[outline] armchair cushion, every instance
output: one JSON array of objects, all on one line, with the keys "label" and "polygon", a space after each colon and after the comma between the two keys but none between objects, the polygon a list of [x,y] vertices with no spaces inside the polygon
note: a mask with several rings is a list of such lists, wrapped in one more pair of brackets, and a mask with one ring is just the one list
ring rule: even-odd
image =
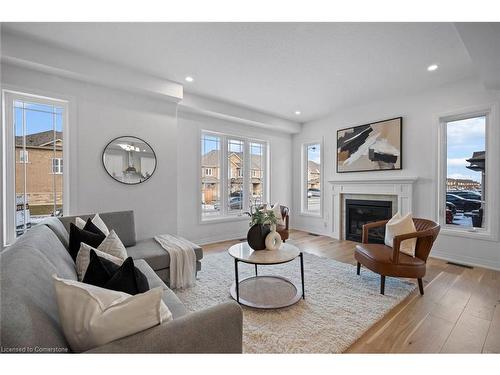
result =
[{"label": "armchair cushion", "polygon": [[[417,232],[410,212],[403,217],[398,212],[388,221],[386,225],[385,240],[385,245],[394,248],[394,237],[399,235]],[[412,257],[415,257],[416,238],[411,238],[401,242],[400,245],[399,251]]]},{"label": "armchair cushion", "polygon": [[400,253],[398,263],[393,263],[393,249],[388,246],[380,244],[360,244],[356,246],[355,255],[355,259],[372,271],[386,276],[405,277],[413,278],[422,277],[425,275],[426,265],[424,261],[416,257],[413,257],[406,254]]},{"label": "armchair cushion", "polygon": [[285,225],[284,216],[281,207],[282,207],[278,202],[271,206],[268,202],[268,204],[264,206],[261,210],[262,211],[269,211],[267,212],[273,211],[275,216],[277,220],[277,226],[283,226]]}]

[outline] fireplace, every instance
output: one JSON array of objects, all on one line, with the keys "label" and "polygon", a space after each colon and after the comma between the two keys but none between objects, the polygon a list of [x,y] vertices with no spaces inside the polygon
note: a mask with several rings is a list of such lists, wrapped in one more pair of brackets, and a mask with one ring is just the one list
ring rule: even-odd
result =
[{"label": "fireplace", "polygon": [[[362,238],[362,226],[367,223],[391,218],[392,214],[392,201],[373,200],[347,199],[345,201],[345,213],[346,217],[345,224],[345,239],[358,242],[361,242]],[[385,227],[381,227],[369,231],[369,241],[373,243],[384,243],[385,231]]]}]

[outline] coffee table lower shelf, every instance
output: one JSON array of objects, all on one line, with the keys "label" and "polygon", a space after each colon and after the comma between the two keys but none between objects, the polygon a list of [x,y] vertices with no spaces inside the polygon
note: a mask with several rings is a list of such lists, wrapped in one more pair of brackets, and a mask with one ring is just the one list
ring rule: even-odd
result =
[{"label": "coffee table lower shelf", "polygon": [[303,292],[301,288],[288,279],[280,276],[270,275],[262,275],[260,276],[252,276],[239,281],[239,295],[237,295],[236,287],[236,283],[233,283],[230,289],[231,296],[238,302],[243,305],[250,307],[264,309],[276,309],[290,306],[298,302],[303,296]]}]

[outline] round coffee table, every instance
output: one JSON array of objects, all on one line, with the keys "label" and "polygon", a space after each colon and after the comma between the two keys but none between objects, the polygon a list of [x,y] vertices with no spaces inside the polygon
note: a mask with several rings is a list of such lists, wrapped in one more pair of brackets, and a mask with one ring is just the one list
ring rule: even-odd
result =
[{"label": "round coffee table", "polygon": [[[229,247],[228,253],[234,258],[235,270],[235,281],[232,285],[230,291],[232,297],[239,303],[246,306],[263,309],[275,309],[289,306],[305,298],[304,287],[304,278],[303,255],[297,247],[284,242],[279,250],[253,250],[246,241]],[[275,265],[289,262],[300,257],[301,289],[291,281],[281,276],[269,275],[258,276],[258,266],[269,265]],[[255,275],[241,280],[239,280],[239,276],[238,263],[241,262],[255,265]]]}]

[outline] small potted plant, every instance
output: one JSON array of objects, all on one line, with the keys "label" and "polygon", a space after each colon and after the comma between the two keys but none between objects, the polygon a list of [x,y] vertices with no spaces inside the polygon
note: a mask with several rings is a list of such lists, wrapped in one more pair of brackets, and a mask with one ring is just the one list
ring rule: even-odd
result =
[{"label": "small potted plant", "polygon": [[262,250],[266,249],[265,241],[267,236],[271,231],[271,227],[275,228],[277,223],[277,219],[273,211],[268,211],[265,207],[254,205],[250,205],[250,212],[244,212],[251,218],[250,223],[250,228],[247,235],[247,241],[250,247],[255,250]]}]

